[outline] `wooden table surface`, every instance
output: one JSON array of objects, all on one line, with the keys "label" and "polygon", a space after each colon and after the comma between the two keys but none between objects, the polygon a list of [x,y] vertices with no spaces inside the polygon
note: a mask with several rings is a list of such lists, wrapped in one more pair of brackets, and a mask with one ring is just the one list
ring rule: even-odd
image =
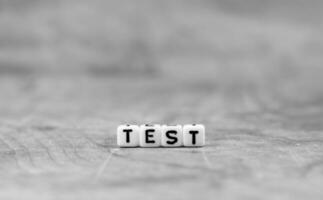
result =
[{"label": "wooden table surface", "polygon": [[[265,4],[262,0],[249,0],[242,4],[235,0],[197,3],[193,1],[128,1],[122,4],[117,1],[83,1],[26,1],[14,4],[4,0],[0,5],[0,199],[135,199],[289,199],[323,199],[323,73],[322,60],[323,46],[320,2],[313,0],[306,4],[296,1],[272,1]],[[203,123],[206,127],[206,146],[202,148],[129,148],[119,149],[116,145],[116,127],[123,123],[153,123],[168,124]]]},{"label": "wooden table surface", "polygon": [[[137,197],[143,199],[163,199],[167,198],[190,199],[200,198],[209,199],[253,199],[318,199],[322,198],[323,160],[322,109],[311,104],[293,107],[284,105],[271,106],[270,98],[259,99],[258,95],[246,92],[236,96],[227,95],[225,91],[208,86],[198,87],[188,83],[166,80],[162,78],[146,79],[118,79],[106,80],[101,78],[75,77],[53,78],[6,78],[1,81],[1,129],[0,140],[1,184],[0,197],[6,199],[32,199],[36,198],[43,199],[104,199],[109,198],[120,199]],[[133,148],[119,149],[116,145],[116,126],[124,122],[135,123],[205,123],[207,132],[206,146],[202,148]]]}]

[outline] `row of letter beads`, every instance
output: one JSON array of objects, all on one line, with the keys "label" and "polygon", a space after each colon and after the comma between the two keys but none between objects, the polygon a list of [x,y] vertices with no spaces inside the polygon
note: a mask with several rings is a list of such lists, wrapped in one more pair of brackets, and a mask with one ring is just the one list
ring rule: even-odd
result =
[{"label": "row of letter beads", "polygon": [[200,147],[205,145],[205,129],[204,125],[200,124],[188,124],[183,126],[179,125],[156,125],[140,125],[142,126],[134,125],[120,125],[117,130],[117,142],[118,146],[123,147],[178,147],[182,146],[189,147]]}]

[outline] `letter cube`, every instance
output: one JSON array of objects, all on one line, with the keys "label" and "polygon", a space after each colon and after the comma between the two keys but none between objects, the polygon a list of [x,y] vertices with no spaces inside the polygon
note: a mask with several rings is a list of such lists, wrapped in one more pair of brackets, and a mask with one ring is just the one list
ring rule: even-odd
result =
[{"label": "letter cube", "polygon": [[183,142],[184,146],[191,147],[197,147],[204,146],[205,144],[205,129],[204,125],[200,124],[188,124],[183,126]]},{"label": "letter cube", "polygon": [[182,126],[180,125],[164,125],[162,126],[161,135],[161,146],[166,147],[178,147],[183,145],[183,139]]},{"label": "letter cube", "polygon": [[161,143],[161,126],[156,124],[157,125],[149,125],[145,124],[147,125],[141,125],[140,128],[140,132],[139,136],[140,146],[143,147],[159,147]]},{"label": "letter cube", "polygon": [[118,146],[123,147],[135,147],[139,146],[139,134],[140,130],[139,126],[135,125],[120,125],[117,130],[117,142]]}]

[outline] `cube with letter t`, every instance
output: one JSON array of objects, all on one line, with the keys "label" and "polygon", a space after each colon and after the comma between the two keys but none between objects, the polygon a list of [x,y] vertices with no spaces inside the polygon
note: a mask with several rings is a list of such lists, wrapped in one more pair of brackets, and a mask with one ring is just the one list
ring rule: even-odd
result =
[{"label": "cube with letter t", "polygon": [[200,124],[188,124],[183,126],[183,142],[184,146],[189,147],[200,147],[205,145],[205,129],[204,125]]},{"label": "cube with letter t", "polygon": [[139,126],[135,125],[120,125],[117,130],[117,142],[118,146],[123,147],[135,147],[139,146]]}]

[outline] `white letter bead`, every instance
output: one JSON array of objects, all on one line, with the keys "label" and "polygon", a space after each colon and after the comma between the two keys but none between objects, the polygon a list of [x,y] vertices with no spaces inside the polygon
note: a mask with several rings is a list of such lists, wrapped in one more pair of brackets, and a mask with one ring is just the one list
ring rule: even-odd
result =
[{"label": "white letter bead", "polygon": [[161,144],[161,126],[159,125],[141,125],[140,128],[140,132],[139,136],[140,146],[143,147],[159,147]]},{"label": "white letter bead", "polygon": [[183,142],[184,146],[193,147],[197,147],[204,146],[205,144],[205,129],[204,125],[200,124],[189,124],[183,126]]},{"label": "white letter bead", "polygon": [[182,126],[180,125],[173,125],[171,126],[165,125],[162,126],[161,135],[161,146],[166,147],[178,147],[183,145],[183,139]]},{"label": "white letter bead", "polygon": [[135,125],[120,125],[117,130],[117,142],[118,146],[123,147],[135,147],[139,146],[139,126]]}]

